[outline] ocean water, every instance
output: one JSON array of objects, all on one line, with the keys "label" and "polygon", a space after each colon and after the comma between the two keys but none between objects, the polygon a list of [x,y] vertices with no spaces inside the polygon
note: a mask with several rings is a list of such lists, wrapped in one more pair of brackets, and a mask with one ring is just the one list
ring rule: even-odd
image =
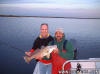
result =
[{"label": "ocean water", "polygon": [[78,59],[98,58],[100,58],[100,23],[100,19],[73,19],[55,18],[43,18],[25,17],[0,17],[0,74],[32,74],[35,65],[35,61],[33,60],[30,64],[26,64],[23,58],[24,54],[25,51],[29,51],[32,47],[32,45],[34,41],[39,34],[40,30],[40,25],[43,23],[48,23],[49,27],[49,33],[53,36],[54,36],[55,30],[58,28],[63,28],[64,30],[65,36],[66,34],[66,39],[71,40],[73,41],[74,47],[77,47],[78,49]]}]

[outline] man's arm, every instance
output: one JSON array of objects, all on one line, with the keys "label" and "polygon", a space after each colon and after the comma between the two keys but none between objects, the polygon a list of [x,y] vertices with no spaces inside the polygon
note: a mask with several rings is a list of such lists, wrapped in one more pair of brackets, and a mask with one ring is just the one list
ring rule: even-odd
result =
[{"label": "man's arm", "polygon": [[34,50],[38,49],[40,39],[38,38],[40,37],[37,37],[33,44],[32,49]]},{"label": "man's arm", "polygon": [[37,42],[38,44],[37,40],[38,42],[38,37],[34,42],[31,50],[27,52],[24,53],[28,56],[31,56],[31,52],[32,53],[36,50],[37,46]]}]

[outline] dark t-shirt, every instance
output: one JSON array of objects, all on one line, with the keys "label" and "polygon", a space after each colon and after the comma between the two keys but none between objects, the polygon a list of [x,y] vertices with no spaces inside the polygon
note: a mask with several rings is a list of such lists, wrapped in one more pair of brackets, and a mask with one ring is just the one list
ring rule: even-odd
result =
[{"label": "dark t-shirt", "polygon": [[37,38],[33,44],[33,45],[32,49],[37,50],[35,49],[40,49],[42,45],[43,46],[47,46],[49,42],[53,40],[53,38],[54,37],[50,36],[46,38],[42,38],[38,37]]}]

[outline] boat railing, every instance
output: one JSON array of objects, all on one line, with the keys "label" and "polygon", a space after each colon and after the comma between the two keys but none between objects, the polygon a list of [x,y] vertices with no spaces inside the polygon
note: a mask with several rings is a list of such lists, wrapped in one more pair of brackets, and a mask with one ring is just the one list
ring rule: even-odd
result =
[{"label": "boat railing", "polygon": [[[100,74],[100,60],[67,60],[69,61],[65,61],[62,67],[62,70],[58,72],[60,73],[58,74]],[[70,71],[68,71],[64,70],[65,65],[70,62],[71,63],[71,67]]]}]

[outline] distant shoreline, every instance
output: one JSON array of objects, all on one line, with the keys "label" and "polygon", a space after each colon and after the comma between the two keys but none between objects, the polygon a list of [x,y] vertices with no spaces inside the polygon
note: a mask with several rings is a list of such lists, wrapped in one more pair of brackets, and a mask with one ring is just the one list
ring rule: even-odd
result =
[{"label": "distant shoreline", "polygon": [[90,18],[78,17],[62,17],[50,16],[23,16],[11,15],[0,15],[0,17],[30,17],[43,18],[58,18],[71,19],[100,19],[100,18]]}]

